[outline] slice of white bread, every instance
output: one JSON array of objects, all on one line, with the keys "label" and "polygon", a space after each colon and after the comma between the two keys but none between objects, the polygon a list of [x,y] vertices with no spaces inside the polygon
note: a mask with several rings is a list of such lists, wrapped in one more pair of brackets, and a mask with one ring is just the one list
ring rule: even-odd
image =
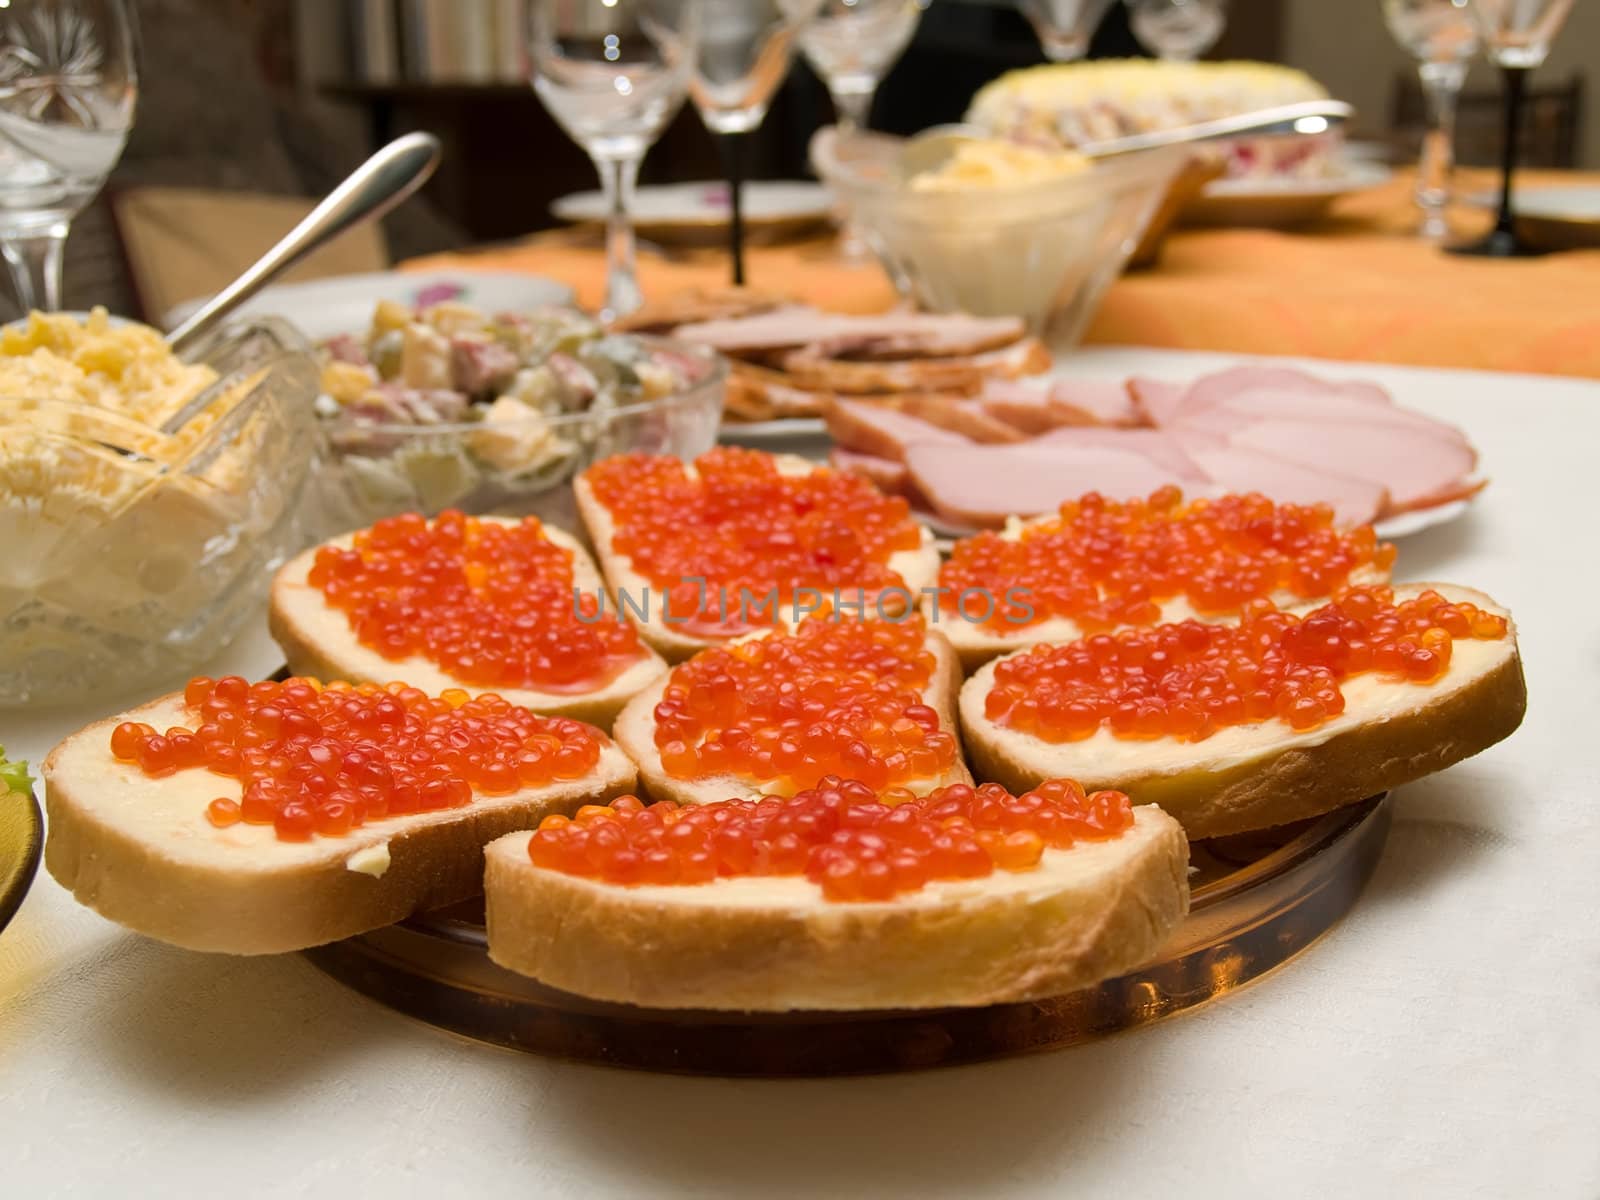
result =
[{"label": "slice of white bread", "polygon": [[[993,607],[996,611],[1007,597],[1003,594],[986,604],[981,596],[966,600],[966,611],[973,619],[939,608],[939,596],[924,596],[924,614],[948,637],[960,656],[963,671],[970,674],[992,659],[1036,644],[1073,641],[1085,634],[1082,628],[1070,618],[1052,617],[1026,625],[996,625],[980,623]],[[1184,597],[1179,595],[1161,603],[1160,624],[1194,619],[1210,623],[1234,623],[1239,613],[1200,613]],[[1389,571],[1369,566],[1354,571],[1347,582],[1356,586],[1388,583]],[[1029,523],[1013,517],[999,536],[1008,540],[1020,540],[1028,525],[1056,519],[1049,515]],[[1284,607],[1304,604],[1304,598],[1282,589],[1269,598],[1276,604]],[[1026,595],[1016,598],[1027,604]]]},{"label": "slice of white bread", "polygon": [[[597,500],[587,479],[581,475],[573,482],[577,507],[606,580],[614,594],[628,597],[627,616],[636,623],[642,638],[673,663],[718,642],[686,633],[676,618],[669,622],[661,589],[655,588],[633,568],[630,558],[612,552],[615,524],[608,509]],[[889,558],[887,566],[901,576],[915,606],[923,588],[932,586],[938,575],[939,555],[932,532],[919,524],[920,545],[917,549],[897,552]],[[790,476],[833,469],[794,455],[774,455],[779,472]],[[727,596],[725,605],[731,613],[737,610],[741,597]],[[691,463],[687,465],[689,473],[695,472]],[[869,611],[874,601],[867,599]],[[787,615],[793,615],[793,603]]]},{"label": "slice of white bread", "polygon": [[[1086,787],[1126,791],[1136,804],[1157,804],[1180,821],[1191,838],[1207,838],[1269,827],[1319,815],[1443,769],[1506,738],[1520,725],[1527,697],[1513,624],[1502,640],[1455,640],[1449,667],[1442,678],[1426,686],[1365,673],[1343,682],[1346,711],[1315,729],[1299,733],[1280,720],[1228,727],[1201,741],[1122,739],[1103,727],[1082,741],[1055,743],[997,724],[986,716],[985,705],[998,661],[982,667],[963,687],[959,703],[965,746],[976,776],[1018,791],[1055,776],[1075,778]],[[1397,601],[1432,587],[1451,601],[1466,601],[1492,613],[1510,617],[1488,595],[1450,584],[1407,584],[1394,589]]]},{"label": "slice of white bread", "polygon": [[[345,613],[329,605],[322,593],[308,581],[319,546],[290,559],[278,572],[272,584],[268,617],[270,633],[285,653],[291,674],[330,680],[382,684],[398,679],[432,694],[457,687],[476,692],[489,690],[451,677],[440,666],[420,654],[392,660],[358,641]],[[604,685],[588,693],[546,692],[528,688],[492,689],[508,701],[546,715],[572,717],[608,730],[623,705],[643,688],[664,674],[667,664],[646,644],[641,657]],[[581,543],[569,533],[546,525],[544,531],[550,541],[573,552],[573,585],[583,592],[600,592],[604,585],[601,575]],[[355,534],[347,534],[324,543],[342,548],[352,545]],[[483,516],[477,520],[519,524],[517,519]],[[617,612],[609,596],[605,601],[607,613]]]},{"label": "slice of white bread", "polygon": [[[732,798],[755,799],[768,794],[760,784],[731,774],[696,780],[682,780],[667,774],[656,745],[654,711],[670,681],[670,673],[645,689],[626,706],[615,722],[613,737],[640,768],[640,786],[651,799],[676,801],[681,804],[699,804]],[[955,703],[962,679],[958,661],[946,637],[930,629],[925,644],[936,660],[934,672],[923,692],[924,702],[938,712],[940,727],[959,739]],[[959,754],[952,768],[937,778],[909,781],[904,785],[919,795],[948,784],[973,782],[966,765]]]},{"label": "slice of white bread", "polygon": [[536,867],[528,856],[529,833],[512,834],[488,846],[485,888],[490,957],[501,965],[556,988],[597,999],[655,1008],[762,1011],[914,1009],[1027,1001],[1061,995],[1133,969],[1151,958],[1188,909],[1187,844],[1179,824],[1154,807],[1135,808],[1134,825],[1117,839],[1046,851],[1038,868],[1018,873],[999,871],[983,879],[937,882],[886,902],[833,902],[804,876],[723,878],[703,885],[625,887]]},{"label": "slice of white bread", "polygon": [[44,863],[52,876],[84,905],[137,932],[190,949],[246,955],[295,951],[391,924],[415,912],[458,902],[482,891],[483,845],[511,831],[530,828],[551,813],[571,814],[585,803],[601,803],[634,789],[634,764],[608,740],[595,769],[585,778],[503,795],[477,795],[468,807],[371,821],[345,836],[298,842],[279,841],[272,826],[239,824],[217,829],[206,817],[207,804],[218,797],[241,799],[240,781],[193,768],[156,780],[110,754],[110,733],[123,720],[144,721],[159,729],[194,723],[181,695],[169,695],[126,714],[93,724],[56,746],[43,765],[48,826]]}]

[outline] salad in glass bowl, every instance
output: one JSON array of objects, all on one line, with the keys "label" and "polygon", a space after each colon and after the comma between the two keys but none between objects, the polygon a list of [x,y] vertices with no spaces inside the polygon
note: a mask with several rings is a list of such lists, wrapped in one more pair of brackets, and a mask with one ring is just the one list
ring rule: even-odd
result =
[{"label": "salad in glass bowl", "polygon": [[368,331],[329,338],[320,345],[322,389],[316,407],[330,452],[332,483],[327,502],[350,527],[406,510],[434,514],[443,509],[535,515],[554,520],[571,516],[567,482],[598,457],[634,450],[692,456],[711,448],[721,414],[725,370],[718,356],[702,348],[657,338],[607,332],[597,321],[575,309],[554,307],[494,315],[452,300],[417,309],[385,300],[377,305]]}]

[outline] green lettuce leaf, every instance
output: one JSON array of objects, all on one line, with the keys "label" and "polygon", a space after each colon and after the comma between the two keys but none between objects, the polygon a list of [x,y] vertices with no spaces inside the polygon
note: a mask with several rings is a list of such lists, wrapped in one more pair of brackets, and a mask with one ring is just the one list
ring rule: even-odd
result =
[{"label": "green lettuce leaf", "polygon": [[0,794],[19,793],[30,794],[32,790],[33,780],[28,770],[26,762],[11,762],[6,759],[4,747],[0,745]]}]

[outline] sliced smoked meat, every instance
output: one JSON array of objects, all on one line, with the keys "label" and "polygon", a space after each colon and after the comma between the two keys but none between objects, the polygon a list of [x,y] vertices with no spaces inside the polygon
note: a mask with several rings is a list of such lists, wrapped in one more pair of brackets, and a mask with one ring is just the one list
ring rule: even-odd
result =
[{"label": "sliced smoked meat", "polygon": [[1182,443],[1167,431],[1147,428],[1125,429],[1086,426],[1061,428],[1034,439],[1034,445],[1063,445],[1086,449],[1098,446],[1141,454],[1188,488],[1210,482],[1210,475],[1187,454]]},{"label": "sliced smoked meat", "polygon": [[1471,447],[1430,430],[1390,424],[1263,418],[1227,435],[1230,445],[1261,452],[1335,475],[1364,480],[1388,489],[1390,512],[1426,505],[1431,498],[1461,487],[1475,468],[1476,456]]},{"label": "sliced smoked meat", "polygon": [[1184,483],[1144,455],[1107,446],[1076,446],[1036,441],[1006,445],[917,443],[907,446],[905,460],[917,490],[942,518],[965,525],[995,527],[1012,515],[1027,517],[1053,511],[1064,501],[1092,491],[1119,500],[1143,496],[1165,485]]},{"label": "sliced smoked meat", "polygon": [[1187,384],[1135,375],[1128,380],[1126,386],[1135,412],[1143,423],[1159,427],[1169,424],[1184,401],[1188,388]]},{"label": "sliced smoked meat", "polygon": [[733,355],[815,347],[820,357],[836,357],[856,350],[877,355],[892,353],[899,357],[947,357],[970,356],[1010,345],[1024,337],[1025,324],[1017,318],[897,312],[866,316],[827,313],[794,305],[745,317],[681,325],[674,333],[679,338],[705,344]]},{"label": "sliced smoked meat", "polygon": [[909,482],[908,468],[900,462],[835,446],[829,454],[830,464],[838,470],[860,475],[870,480],[882,491],[892,494],[904,494]]},{"label": "sliced smoked meat", "polygon": [[839,446],[892,461],[905,462],[908,447],[928,443],[963,446],[975,444],[968,438],[882,404],[866,400],[840,400],[831,404],[825,417],[830,435]]},{"label": "sliced smoked meat", "polygon": [[1240,493],[1258,492],[1277,502],[1303,505],[1328,503],[1340,524],[1358,525],[1372,522],[1387,508],[1388,494],[1384,486],[1369,480],[1344,476],[1229,443],[1221,437],[1179,428],[1170,435],[1192,461],[1209,476],[1217,491]]},{"label": "sliced smoked meat", "polygon": [[1051,389],[1051,401],[1057,412],[1073,419],[1063,420],[1059,424],[1123,426],[1136,426],[1142,423],[1140,414],[1135,407],[1128,383],[1123,381],[1079,379],[1057,379]]}]

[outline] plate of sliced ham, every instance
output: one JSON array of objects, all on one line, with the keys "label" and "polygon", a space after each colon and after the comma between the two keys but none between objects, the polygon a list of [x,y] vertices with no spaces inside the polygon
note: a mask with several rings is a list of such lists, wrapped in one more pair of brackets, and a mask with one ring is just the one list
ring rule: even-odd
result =
[{"label": "plate of sliced ham", "polygon": [[1404,536],[1461,515],[1485,482],[1476,450],[1458,428],[1396,403],[1386,390],[1372,383],[1329,380],[1294,367],[1250,364],[1180,380],[1135,376],[1120,380],[1051,379],[996,381],[954,406],[957,411],[839,398],[827,418],[836,465],[871,477],[880,487],[903,494],[941,530],[960,534],[1053,510],[1064,500],[1092,491],[1123,500],[1174,484],[1190,496],[1257,491],[1281,502],[1329,505],[1343,524],[1376,523],[1383,537]]}]

